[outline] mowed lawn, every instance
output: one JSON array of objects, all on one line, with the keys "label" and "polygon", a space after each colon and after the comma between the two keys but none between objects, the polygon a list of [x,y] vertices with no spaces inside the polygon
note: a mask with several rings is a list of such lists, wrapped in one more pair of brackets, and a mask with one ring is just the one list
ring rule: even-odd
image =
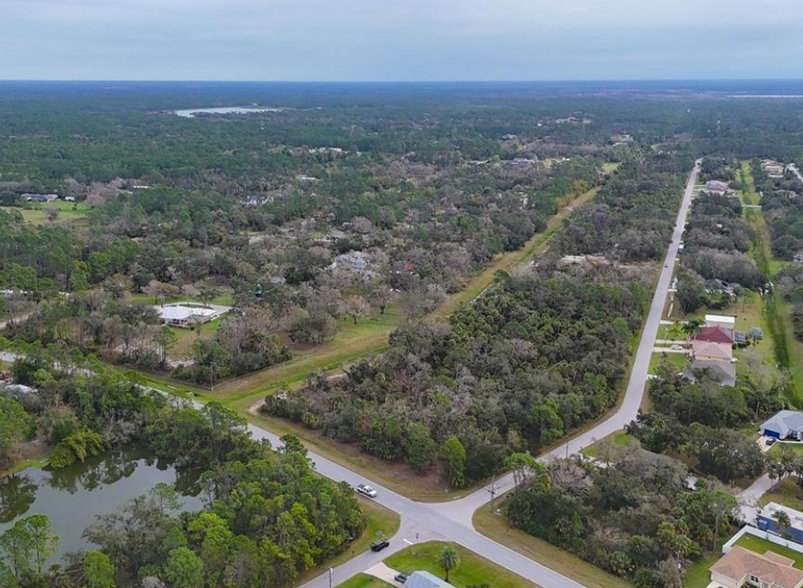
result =
[{"label": "mowed lawn", "polygon": [[337,585],[340,588],[390,588],[392,585],[368,574],[360,573],[345,581]]},{"label": "mowed lawn", "polygon": [[[50,224],[57,224],[67,222],[84,222],[91,207],[83,202],[66,202],[62,200],[57,200],[49,203],[41,203],[29,204],[24,208],[11,208],[20,212],[27,223],[39,226]],[[51,221],[47,213],[49,208],[58,210],[58,214],[54,221]]]},{"label": "mowed lawn", "polygon": [[736,545],[755,552],[761,554],[771,551],[794,561],[794,567],[803,571],[803,553],[790,549],[781,545],[778,545],[762,538],[746,534],[738,540],[735,544]]},{"label": "mowed lawn", "polygon": [[456,544],[434,541],[411,546],[391,556],[384,560],[385,564],[394,569],[409,574],[416,571],[427,571],[443,579],[444,575],[438,564],[439,555],[445,546],[450,545],[457,551],[459,558],[459,566],[449,573],[449,582],[458,588],[464,588],[486,584],[494,588],[539,588],[537,585]]}]

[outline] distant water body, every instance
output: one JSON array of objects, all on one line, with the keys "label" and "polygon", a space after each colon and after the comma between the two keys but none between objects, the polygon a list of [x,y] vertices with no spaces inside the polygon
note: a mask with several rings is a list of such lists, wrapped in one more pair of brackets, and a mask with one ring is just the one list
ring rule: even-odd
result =
[{"label": "distant water body", "polygon": [[181,496],[182,510],[200,510],[203,506],[198,482],[199,472],[178,470],[170,464],[162,463],[146,450],[130,447],[114,449],[62,469],[50,470],[31,468],[3,479],[0,484],[0,535],[22,517],[33,514],[45,514],[50,518],[53,532],[60,536],[59,550],[48,562],[55,563],[66,553],[96,547],[82,537],[83,530],[93,523],[98,515],[116,512],[121,505],[136,497],[148,494],[159,482],[174,485]]},{"label": "distant water body", "polygon": [[284,109],[273,107],[262,107],[240,106],[231,106],[229,107],[199,108],[200,109],[182,109],[174,111],[176,115],[185,118],[193,118],[198,115],[209,114],[248,114],[266,112],[280,112]]}]

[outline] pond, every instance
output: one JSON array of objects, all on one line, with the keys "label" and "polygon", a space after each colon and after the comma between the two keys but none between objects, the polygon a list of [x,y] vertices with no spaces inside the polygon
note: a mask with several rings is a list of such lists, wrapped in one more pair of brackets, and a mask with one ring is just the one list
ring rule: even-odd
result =
[{"label": "pond", "polygon": [[67,468],[52,471],[32,468],[5,478],[0,489],[0,534],[12,526],[18,518],[33,514],[44,514],[50,517],[53,532],[60,536],[59,551],[48,563],[56,563],[64,553],[85,549],[93,549],[92,545],[81,537],[84,529],[94,522],[96,515],[112,512],[123,503],[138,496],[146,494],[157,484],[162,482],[174,485],[181,495],[182,510],[199,510],[203,506],[197,472],[180,471],[156,459],[146,450],[129,447],[109,451]]},{"label": "pond", "polygon": [[246,106],[233,106],[229,107],[202,108],[194,109],[183,109],[174,111],[176,115],[186,118],[193,118],[200,114],[217,114],[221,115],[232,114],[247,114],[269,112],[281,112],[282,108],[270,107]]}]

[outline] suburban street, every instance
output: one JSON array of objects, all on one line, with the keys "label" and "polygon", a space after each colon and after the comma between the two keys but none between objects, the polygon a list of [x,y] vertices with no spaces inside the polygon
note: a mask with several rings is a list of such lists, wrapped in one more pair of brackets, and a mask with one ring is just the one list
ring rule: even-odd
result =
[{"label": "suburban street", "polygon": [[[335,586],[381,561],[390,554],[415,543],[437,539],[455,542],[544,588],[584,588],[581,584],[486,537],[474,529],[472,519],[474,512],[488,502],[492,488],[497,497],[513,488],[513,475],[508,474],[460,499],[439,503],[421,503],[406,498],[326,458],[310,451],[309,455],[317,472],[335,481],[344,481],[353,486],[366,482],[377,490],[376,502],[398,513],[401,519],[400,530],[390,541],[390,547],[378,553],[368,551],[333,569],[331,576],[328,571],[304,584],[302,588],[326,588]],[[650,310],[646,318],[625,395],[620,406],[610,416],[539,458],[543,461],[572,454],[621,429],[635,418],[643,399],[650,361],[667,297],[682,235],[700,167],[699,160],[689,177],[665,260],[658,279]],[[282,446],[278,436],[255,425],[249,425],[248,429],[256,440],[267,439],[275,447]],[[8,352],[0,352],[0,359],[12,361],[18,356]]]},{"label": "suburban street", "polygon": [[[431,504],[411,501],[324,458],[311,454],[318,472],[335,480],[345,480],[351,484],[368,483],[378,490],[377,502],[399,513],[402,519],[402,526],[391,542],[391,548],[398,549],[414,542],[417,529],[437,529],[436,535],[458,543],[545,588],[574,588],[582,585],[482,535],[473,528],[472,519],[474,511],[488,503],[492,488],[498,497],[513,488],[513,476],[509,474],[463,498],[448,502]],[[540,457],[541,461],[573,454],[622,428],[635,418],[643,399],[650,361],[664,308],[680,243],[701,163],[698,160],[688,180],[672,237],[648,315],[646,319],[624,399],[616,412],[590,429]],[[332,579],[333,586],[364,570],[386,557],[387,551],[376,554],[369,552],[335,569]],[[325,573],[304,585],[303,588],[326,588],[330,577]],[[254,436],[264,436],[265,431],[252,426]],[[275,435],[267,434],[272,443],[276,443]]]}]

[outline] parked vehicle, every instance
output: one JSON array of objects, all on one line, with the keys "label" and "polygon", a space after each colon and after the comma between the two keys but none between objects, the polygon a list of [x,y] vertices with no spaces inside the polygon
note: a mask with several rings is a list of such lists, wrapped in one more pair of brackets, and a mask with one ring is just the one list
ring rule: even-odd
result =
[{"label": "parked vehicle", "polygon": [[773,437],[770,437],[766,439],[765,443],[767,446],[771,446],[775,444],[777,441],[777,439]]},{"label": "parked vehicle", "polygon": [[390,543],[387,539],[383,539],[375,541],[371,545],[371,551],[378,552],[388,547]]},{"label": "parked vehicle", "polygon": [[671,345],[670,349],[676,351],[682,351],[683,349],[684,348],[680,345],[678,344],[674,344],[672,345]]},{"label": "parked vehicle", "polygon": [[370,486],[365,484],[361,484],[356,487],[356,491],[368,497],[373,498],[377,497],[377,491]]},{"label": "parked vehicle", "polygon": [[395,581],[400,582],[398,583],[404,584],[408,578],[408,575],[404,573],[399,573],[394,576]]}]

